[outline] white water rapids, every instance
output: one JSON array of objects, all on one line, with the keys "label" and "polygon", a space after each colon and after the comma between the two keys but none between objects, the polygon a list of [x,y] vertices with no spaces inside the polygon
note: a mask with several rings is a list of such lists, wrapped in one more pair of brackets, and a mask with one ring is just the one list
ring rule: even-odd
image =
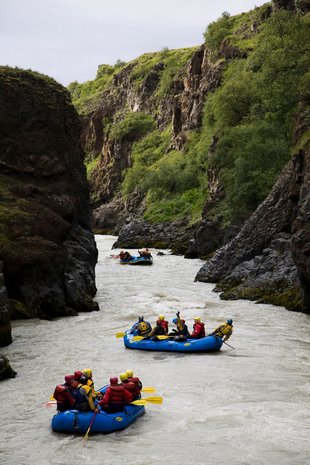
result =
[{"label": "white water rapids", "polygon": [[[110,249],[116,238],[109,236],[97,236],[97,243],[100,254],[96,272],[98,293],[96,297],[102,311],[54,321],[33,320],[13,322],[13,344],[1,350],[9,359],[18,376],[0,383],[0,461],[1,465],[219,465],[309,465],[309,395],[310,389],[309,316],[268,305],[260,305],[247,301],[221,301],[216,293],[212,292],[213,284],[194,283],[194,278],[203,262],[172,255],[157,256],[154,250],[154,265],[149,267],[123,266],[109,255],[117,252]],[[43,407],[57,384],[64,382],[63,376],[87,367],[92,368],[95,387],[99,388],[108,382],[109,377],[131,368],[146,386],[154,386],[165,401],[160,405],[147,405],[145,415],[123,431],[106,435],[91,435],[86,442],[79,436],[52,433],[49,422],[56,409]],[[219,353],[212,354],[182,354],[140,351],[125,349],[122,340],[115,337],[115,333],[129,328],[141,313],[153,324],[158,314],[165,314],[170,323],[178,309],[191,329],[194,316],[201,316],[209,332],[230,316],[234,321],[234,333],[228,342],[236,349],[224,345]]]}]

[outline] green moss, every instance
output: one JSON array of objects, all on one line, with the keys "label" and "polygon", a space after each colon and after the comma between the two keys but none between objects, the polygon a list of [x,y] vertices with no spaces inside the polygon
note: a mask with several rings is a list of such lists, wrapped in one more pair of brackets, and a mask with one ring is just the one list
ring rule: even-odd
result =
[{"label": "green moss", "polygon": [[34,316],[33,310],[32,310],[24,303],[20,301],[13,299],[9,299],[9,305],[12,318],[19,319],[26,319],[33,318]]},{"label": "green moss", "polygon": [[4,175],[0,175],[0,248],[6,244],[10,239],[10,223],[19,219],[23,219],[30,216],[27,210],[29,203],[26,199],[20,199],[16,197],[13,191],[13,185],[16,187],[19,183],[18,181],[10,178]]},{"label": "green moss", "polygon": [[258,303],[263,303],[281,306],[293,311],[302,311],[302,300],[300,291],[298,288],[289,286],[284,283],[276,283],[268,287],[250,287],[248,288],[241,284],[240,286],[236,283],[230,283],[223,286],[220,282],[214,289],[216,292],[223,291],[220,297],[224,300],[232,300],[243,299],[255,301]]},{"label": "green moss", "polygon": [[87,175],[87,178],[89,181],[93,172],[96,168],[98,164],[100,159],[100,155],[97,155],[97,156],[91,159],[85,159],[85,163]]}]

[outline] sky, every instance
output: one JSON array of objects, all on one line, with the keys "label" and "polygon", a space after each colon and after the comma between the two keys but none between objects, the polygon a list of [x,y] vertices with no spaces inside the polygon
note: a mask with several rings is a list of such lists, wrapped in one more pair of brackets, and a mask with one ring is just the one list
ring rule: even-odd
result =
[{"label": "sky", "polygon": [[159,51],[166,47],[170,49],[196,46],[204,43],[203,33],[209,23],[219,18],[225,10],[232,15],[248,11],[267,2],[264,0],[92,0],[0,0],[0,64],[34,70],[52,77],[65,86],[73,81],[84,82],[95,78],[98,64],[115,64],[116,60],[129,61],[147,52]]}]

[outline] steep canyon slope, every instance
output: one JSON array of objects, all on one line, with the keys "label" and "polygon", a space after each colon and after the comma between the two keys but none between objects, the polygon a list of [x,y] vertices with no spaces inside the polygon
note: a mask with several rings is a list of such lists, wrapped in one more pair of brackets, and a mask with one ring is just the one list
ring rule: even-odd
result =
[{"label": "steep canyon slope", "polygon": [[[247,266],[234,277],[235,286],[226,284],[224,298],[245,297],[280,304],[295,310],[307,309],[305,287],[308,277],[307,246],[296,229],[307,227],[307,189],[292,178],[306,179],[307,153],[306,142],[308,121],[306,111],[300,113],[301,105],[308,105],[308,54],[306,44],[309,31],[309,3],[302,1],[273,1],[234,18],[227,13],[206,28],[204,45],[192,49],[170,50],[146,54],[127,64],[119,62],[114,66],[99,65],[96,79],[83,84],[73,83],[69,86],[75,105],[83,116],[84,126],[82,137],[91,187],[93,206],[93,227],[101,231],[117,233],[120,237],[114,247],[131,247],[150,246],[167,247],[188,257],[208,258],[223,246],[234,249],[238,236],[241,256],[235,263],[233,254],[223,261],[223,268],[227,267],[227,273],[245,261]],[[215,276],[199,274],[197,279],[216,281],[225,277],[219,273]],[[297,176],[292,167],[301,170]],[[303,168],[296,168],[303,159]],[[261,221],[266,221],[266,233]],[[300,131],[301,118],[304,130]]]},{"label": "steep canyon slope", "polygon": [[0,67],[0,194],[1,198],[0,215],[0,259],[3,263],[4,283],[1,278],[0,325],[0,345],[6,345],[11,340],[8,307],[12,318],[27,318],[31,317],[48,318],[65,315],[75,315],[79,311],[89,311],[99,309],[92,298],[96,292],[94,270],[97,257],[97,249],[90,228],[89,193],[84,163],[84,156],[80,143],[80,119],[71,103],[68,91],[51,79],[33,72]]}]

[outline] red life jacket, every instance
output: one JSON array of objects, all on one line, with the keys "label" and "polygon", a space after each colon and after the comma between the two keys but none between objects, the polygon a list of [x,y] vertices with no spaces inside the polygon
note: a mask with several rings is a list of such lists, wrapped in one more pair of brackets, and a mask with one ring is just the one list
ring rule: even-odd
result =
[{"label": "red life jacket", "polygon": [[127,391],[131,393],[133,399],[134,399],[138,398],[135,396],[139,395],[140,391],[137,387],[135,383],[130,380],[124,380],[122,383],[122,385]]},{"label": "red life jacket", "polygon": [[166,333],[168,333],[168,322],[165,320],[157,320],[157,325],[159,325],[163,327]]},{"label": "red life jacket", "polygon": [[57,385],[54,392],[53,396],[57,401],[57,406],[61,405],[65,406],[69,408],[74,406],[75,405],[75,401],[73,397],[70,392],[70,387],[65,385]]},{"label": "red life jacket", "polygon": [[123,405],[132,401],[132,394],[121,385],[110,385],[107,389],[104,395],[102,400],[100,401],[100,405],[104,405],[102,406],[107,407],[110,405]]},{"label": "red life jacket", "polygon": [[139,378],[137,377],[130,377],[132,378],[128,378],[128,382],[132,382],[135,386],[134,396],[134,400],[139,398],[140,396],[140,392],[142,388],[142,384]]},{"label": "red life jacket", "polygon": [[198,323],[194,323],[193,327],[194,329],[193,334],[192,332],[191,337],[196,338],[200,338],[205,337],[205,330],[204,323],[200,322],[196,322]]}]

